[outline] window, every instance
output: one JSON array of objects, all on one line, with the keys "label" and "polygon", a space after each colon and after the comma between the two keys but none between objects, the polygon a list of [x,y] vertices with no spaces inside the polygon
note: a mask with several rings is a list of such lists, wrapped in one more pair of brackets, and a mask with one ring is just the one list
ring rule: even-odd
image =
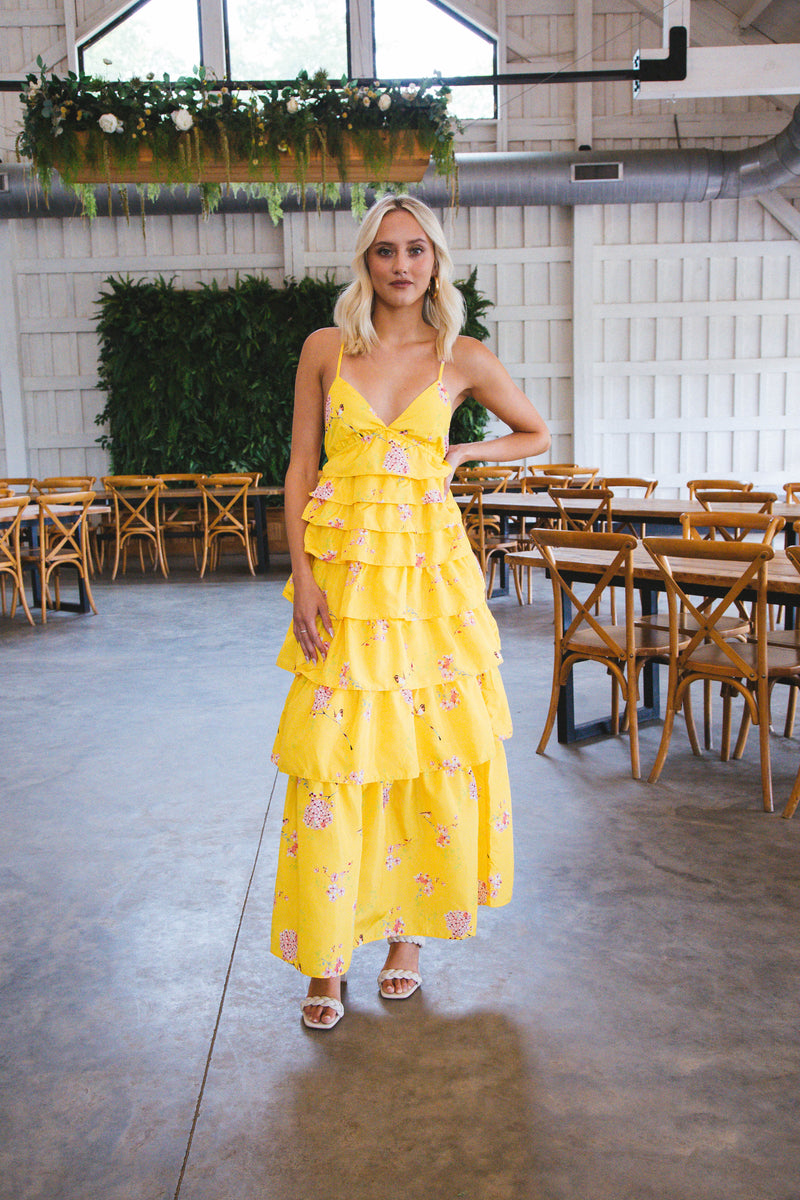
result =
[{"label": "window", "polygon": [[[430,77],[437,71],[444,76],[495,74],[495,43],[490,37],[433,0],[374,0],[376,74],[379,78]],[[490,86],[453,89],[451,111],[463,121],[496,117],[495,87]]]},{"label": "window", "polygon": [[166,72],[173,78],[191,74],[200,63],[200,43],[198,5],[197,0],[143,0],[79,48],[79,65],[89,74],[103,78],[124,79],[136,76],[143,77],[152,72],[158,77]]},{"label": "window", "polygon": [[226,0],[229,68],[231,79],[292,79],[303,69],[311,75],[323,67],[334,80],[349,73],[347,41],[347,0],[258,0]]}]

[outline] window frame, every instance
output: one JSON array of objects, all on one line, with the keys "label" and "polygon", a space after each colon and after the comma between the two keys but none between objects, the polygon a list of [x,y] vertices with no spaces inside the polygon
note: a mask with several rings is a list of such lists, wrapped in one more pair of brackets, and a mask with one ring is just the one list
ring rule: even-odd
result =
[{"label": "window frame", "polygon": [[[79,73],[84,73],[84,53],[109,33],[113,31],[127,20],[135,13],[148,4],[151,0],[134,0],[134,2],[127,6],[116,15],[110,19],[91,35],[76,43],[76,52],[78,69]],[[203,61],[203,25],[201,0],[196,0],[198,33],[200,56],[201,64]]]},{"label": "window frame", "polygon": [[[345,10],[347,53],[347,72],[349,77],[378,77],[376,73],[377,46],[375,36],[374,0],[345,0]],[[228,12],[228,0],[218,0],[217,4],[208,5],[207,0],[196,0],[199,40],[200,62],[203,67],[231,79],[231,57]],[[149,2],[149,0],[134,0],[92,33],[75,44],[78,71],[84,72],[84,53]],[[483,28],[468,16],[442,0],[426,0],[431,4],[488,42],[492,49],[493,75],[497,74],[499,39],[497,35]],[[493,116],[472,119],[469,124],[499,120],[498,88],[495,82],[492,86],[493,94]],[[206,61],[206,47],[221,46],[224,62]],[[219,15],[219,24],[213,21],[213,9]],[[359,45],[356,46],[357,28],[360,29]],[[353,19],[354,10],[358,10],[358,21]],[[364,70],[364,61],[371,57]]]},{"label": "window frame", "polygon": [[[438,9],[489,43],[492,48],[492,75],[496,76],[498,67],[498,38],[480,27],[465,14],[456,10],[442,0],[425,0],[433,7]],[[368,0],[371,11],[372,57],[372,67],[376,78],[381,78],[377,73],[377,47],[375,29],[375,0]],[[471,125],[476,121],[496,121],[498,117],[498,89],[496,83],[492,85],[493,103],[493,115],[469,120]],[[347,0],[347,10],[349,15],[352,0]],[[391,78],[398,77],[392,74]]]}]

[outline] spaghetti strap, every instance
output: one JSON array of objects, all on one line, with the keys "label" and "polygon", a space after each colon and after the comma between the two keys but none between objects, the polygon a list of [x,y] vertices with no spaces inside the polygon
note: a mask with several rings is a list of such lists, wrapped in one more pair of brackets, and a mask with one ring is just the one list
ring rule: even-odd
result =
[{"label": "spaghetti strap", "polygon": [[445,363],[443,359],[440,364],[440,369],[437,381],[439,383],[443,382],[442,381]]},{"label": "spaghetti strap", "polygon": [[340,378],[341,365],[343,354],[343,342],[341,342],[338,356],[336,374],[334,382]]}]

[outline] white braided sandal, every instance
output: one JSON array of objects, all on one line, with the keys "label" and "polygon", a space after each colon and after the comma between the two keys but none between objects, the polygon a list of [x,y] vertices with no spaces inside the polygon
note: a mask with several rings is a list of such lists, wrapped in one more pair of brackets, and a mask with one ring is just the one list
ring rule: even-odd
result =
[{"label": "white braided sandal", "polygon": [[[344,1014],[344,1007],[340,1000],[330,996],[307,996],[301,1002],[302,1019],[305,1026],[312,1029],[327,1031],[335,1027]],[[318,1006],[332,1010],[335,1015],[335,1019],[329,1022],[315,1021],[310,1020],[306,1014],[305,1009]],[[341,979],[342,985],[348,981],[344,975]]]},{"label": "white braided sandal", "polygon": [[[421,974],[408,969],[392,968],[382,970],[377,978],[381,997],[387,1000],[406,1000],[419,988],[422,982]],[[384,990],[383,985],[386,981],[398,979],[409,980],[415,985],[402,992],[388,992]],[[425,938],[419,936],[391,935],[386,939],[389,944],[404,942],[422,947],[425,943]]]}]

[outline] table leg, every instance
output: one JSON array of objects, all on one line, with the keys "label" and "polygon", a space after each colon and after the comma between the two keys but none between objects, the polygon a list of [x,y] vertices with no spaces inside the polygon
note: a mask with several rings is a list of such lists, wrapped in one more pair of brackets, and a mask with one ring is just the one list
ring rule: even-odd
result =
[{"label": "table leg", "polygon": [[256,568],[259,573],[266,573],[270,563],[266,516],[267,508],[265,496],[252,496],[255,525],[256,551]]}]

